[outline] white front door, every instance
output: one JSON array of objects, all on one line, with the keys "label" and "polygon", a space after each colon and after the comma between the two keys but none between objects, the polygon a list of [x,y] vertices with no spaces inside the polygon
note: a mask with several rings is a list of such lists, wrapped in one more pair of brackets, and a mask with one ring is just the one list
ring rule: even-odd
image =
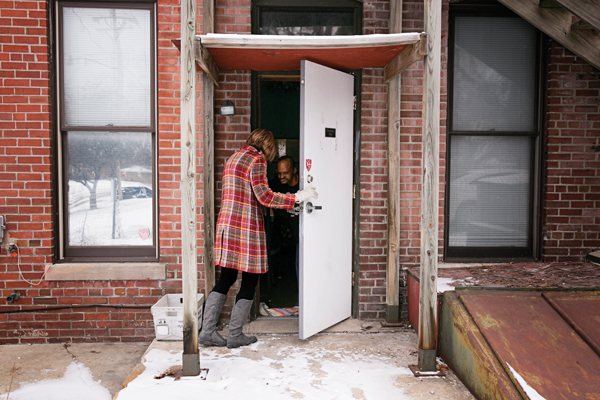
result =
[{"label": "white front door", "polygon": [[300,218],[299,260],[300,264],[299,281],[300,322],[299,337],[305,339],[351,316],[352,276],[352,212],[353,134],[354,76],[307,61],[301,62],[300,157],[300,188],[315,186],[319,195],[318,199],[312,199],[305,203]]}]

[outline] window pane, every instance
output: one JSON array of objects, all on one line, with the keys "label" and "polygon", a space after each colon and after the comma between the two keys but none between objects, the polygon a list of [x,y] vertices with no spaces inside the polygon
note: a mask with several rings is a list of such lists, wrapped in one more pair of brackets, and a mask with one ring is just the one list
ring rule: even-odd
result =
[{"label": "window pane", "polygon": [[67,132],[68,160],[68,214],[69,246],[122,246],[126,245],[153,246],[152,181],[152,133],[79,132]]},{"label": "window pane", "polygon": [[506,247],[511,246],[524,247],[528,245],[530,213],[530,176],[532,139],[527,137],[497,136],[493,137],[471,136],[453,136],[451,143],[450,194],[449,227],[449,246],[485,247]]},{"label": "window pane", "polygon": [[320,35],[324,36],[333,35],[353,35],[353,11],[274,11],[266,10],[260,12],[260,34],[279,35]]},{"label": "window pane", "polygon": [[137,10],[65,7],[63,13],[63,49],[65,120],[66,126],[151,126],[151,71],[150,22],[151,14],[149,10]]},{"label": "window pane", "polygon": [[533,131],[535,127],[535,67],[536,47],[535,28],[519,18],[456,17],[455,24],[453,108],[453,131]]}]

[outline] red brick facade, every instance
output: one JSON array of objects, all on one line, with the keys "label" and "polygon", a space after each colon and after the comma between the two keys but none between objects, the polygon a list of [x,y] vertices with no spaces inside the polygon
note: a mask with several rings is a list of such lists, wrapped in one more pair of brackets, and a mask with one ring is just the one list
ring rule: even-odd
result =
[{"label": "red brick facade", "polygon": [[[167,266],[166,280],[39,282],[46,267],[56,260],[55,214],[56,144],[52,131],[52,88],[46,1],[0,1],[0,214],[8,218],[0,255],[0,292],[4,299],[15,291],[22,297],[12,306],[0,298],[0,311],[87,304],[151,306],[164,294],[181,292],[180,105],[179,52],[170,40],[180,37],[179,0],[158,0],[158,117],[159,261]],[[600,80],[598,71],[552,41],[549,48],[542,187],[542,261],[581,260],[590,249],[600,248]],[[363,69],[361,103],[360,239],[359,317],[365,319],[385,319],[386,260],[387,261],[387,84],[384,84],[382,69]],[[43,312],[0,314],[0,343],[58,342],[58,341],[138,341],[154,338],[152,318],[149,309],[78,308]],[[401,123],[401,263],[404,267],[418,264],[420,227],[422,77],[421,61],[402,74]],[[220,176],[227,157],[242,145],[251,126],[250,71],[222,71],[221,86],[215,91],[215,106],[232,99],[236,108],[236,117],[215,117],[215,177],[217,210],[220,202]],[[440,255],[443,252],[448,4],[443,4],[441,110],[440,117]],[[202,73],[197,73],[197,184],[199,289],[204,291],[202,154]],[[250,0],[217,0],[215,32],[250,33]],[[389,1],[365,1],[363,4],[363,34],[388,33]],[[420,32],[423,28],[423,1],[403,1],[403,31]],[[9,241],[19,244],[20,258],[6,253]],[[198,6],[198,32],[202,32],[202,6]]]},{"label": "red brick facade", "polygon": [[591,249],[600,249],[600,78],[598,69],[592,67],[552,40],[549,46],[549,61],[547,87],[547,133],[545,147],[546,156],[544,177],[545,181],[543,233],[543,261],[581,261]]}]

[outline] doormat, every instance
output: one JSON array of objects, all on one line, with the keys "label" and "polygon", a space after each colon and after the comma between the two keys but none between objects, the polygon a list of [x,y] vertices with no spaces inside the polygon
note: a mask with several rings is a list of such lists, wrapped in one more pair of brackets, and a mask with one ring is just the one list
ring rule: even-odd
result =
[{"label": "doormat", "polygon": [[259,312],[261,316],[279,317],[283,317],[298,316],[299,314],[299,310],[297,307],[291,308],[270,308],[263,302],[261,302],[259,308]]}]

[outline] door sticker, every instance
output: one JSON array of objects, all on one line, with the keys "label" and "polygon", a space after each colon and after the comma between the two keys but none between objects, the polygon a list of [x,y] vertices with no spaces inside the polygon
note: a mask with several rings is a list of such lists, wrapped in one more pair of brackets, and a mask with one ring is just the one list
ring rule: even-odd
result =
[{"label": "door sticker", "polygon": [[306,159],[306,165],[307,171],[310,171],[311,169],[312,164],[312,160],[310,159]]}]

